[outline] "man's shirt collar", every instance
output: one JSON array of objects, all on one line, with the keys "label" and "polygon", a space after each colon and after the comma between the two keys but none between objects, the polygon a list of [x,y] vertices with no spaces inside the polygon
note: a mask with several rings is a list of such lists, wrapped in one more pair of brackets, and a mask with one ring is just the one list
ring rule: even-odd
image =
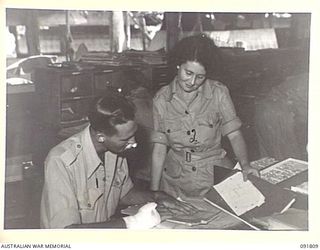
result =
[{"label": "man's shirt collar", "polygon": [[90,133],[90,126],[89,126],[87,127],[86,127],[81,135],[80,140],[81,140],[84,152],[86,164],[87,166],[87,178],[90,178],[95,171],[96,171],[99,166],[104,164],[99,157],[96,151],[91,138]]}]

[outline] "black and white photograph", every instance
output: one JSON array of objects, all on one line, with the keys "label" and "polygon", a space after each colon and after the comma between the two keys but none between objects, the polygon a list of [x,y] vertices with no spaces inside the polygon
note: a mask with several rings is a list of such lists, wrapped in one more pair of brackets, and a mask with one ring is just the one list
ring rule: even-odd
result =
[{"label": "black and white photograph", "polygon": [[[84,233],[138,232],[169,233],[182,232],[209,235],[219,233],[244,234],[265,236],[284,233],[288,240],[298,233],[313,233],[311,212],[318,191],[310,189],[311,169],[319,167],[310,163],[315,137],[311,137],[310,96],[311,42],[314,13],[310,10],[293,11],[289,9],[257,11],[220,11],[213,7],[198,11],[186,11],[182,9],[109,8],[107,3],[104,8],[45,8],[8,6],[4,8],[5,99],[3,192],[2,233],[12,233],[21,231],[48,233]],[[1,248],[73,248],[60,239],[59,244],[34,246],[3,244],[11,241],[3,240]],[[311,237],[311,241],[300,240],[292,249],[317,248],[320,243]]]}]

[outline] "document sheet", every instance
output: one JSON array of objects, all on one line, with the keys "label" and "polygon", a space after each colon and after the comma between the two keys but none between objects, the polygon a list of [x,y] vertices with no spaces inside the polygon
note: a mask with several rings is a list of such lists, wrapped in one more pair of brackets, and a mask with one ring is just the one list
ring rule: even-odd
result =
[{"label": "document sheet", "polygon": [[265,198],[263,194],[252,184],[250,180],[244,181],[243,176],[241,172],[238,172],[223,181],[213,186],[215,189],[228,205],[235,213],[239,216],[252,209],[258,206],[261,206],[265,202]]}]

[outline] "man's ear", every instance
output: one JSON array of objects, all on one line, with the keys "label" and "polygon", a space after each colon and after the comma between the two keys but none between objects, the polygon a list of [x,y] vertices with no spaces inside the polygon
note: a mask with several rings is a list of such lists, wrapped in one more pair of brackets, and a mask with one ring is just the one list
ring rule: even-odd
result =
[{"label": "man's ear", "polygon": [[96,135],[97,141],[100,143],[104,143],[106,139],[105,137],[106,136],[100,133],[99,133],[97,134]]}]

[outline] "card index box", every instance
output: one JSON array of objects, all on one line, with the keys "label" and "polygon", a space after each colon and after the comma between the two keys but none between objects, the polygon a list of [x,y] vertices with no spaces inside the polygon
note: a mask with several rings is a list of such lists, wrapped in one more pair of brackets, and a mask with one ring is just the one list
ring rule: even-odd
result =
[{"label": "card index box", "polygon": [[308,163],[304,161],[291,158],[288,158],[284,160],[266,167],[260,170],[261,178],[266,180],[274,184],[277,184],[286,180],[308,169]]},{"label": "card index box", "polygon": [[276,184],[279,186],[290,189],[291,186],[296,186],[304,182],[308,182],[308,162],[292,158],[288,158],[284,160],[266,167],[260,170],[261,178],[271,183]]}]

